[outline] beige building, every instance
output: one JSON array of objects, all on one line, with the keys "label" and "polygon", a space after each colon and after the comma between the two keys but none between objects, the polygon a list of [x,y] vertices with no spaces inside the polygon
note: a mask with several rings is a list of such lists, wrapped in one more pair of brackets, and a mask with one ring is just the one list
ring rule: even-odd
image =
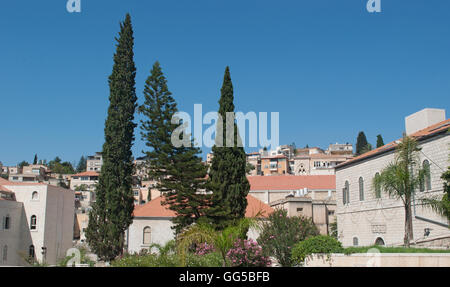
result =
[{"label": "beige building", "polygon": [[261,175],[265,176],[270,175],[285,175],[290,173],[289,163],[288,162],[288,158],[284,155],[276,155],[272,156],[262,156],[261,159]]},{"label": "beige building", "polygon": [[75,174],[71,176],[70,185],[70,189],[75,190],[80,189],[81,187],[85,187],[81,190],[84,190],[95,191],[95,187],[98,182],[99,173],[98,173],[94,171],[87,171],[81,173]]},{"label": "beige building", "polygon": [[72,247],[74,220],[74,192],[69,190],[41,183],[15,182],[0,179],[0,216],[2,220],[2,227],[0,231],[0,266],[27,266],[25,259],[30,258],[52,265],[64,258],[68,249]]},{"label": "beige building", "polygon": [[95,155],[91,156],[88,156],[86,162],[86,171],[91,171],[100,172],[103,164],[102,152],[96,152]]},{"label": "beige building", "polygon": [[47,167],[43,165],[28,165],[30,166],[25,166],[22,168],[16,167],[10,168],[9,172],[9,176],[8,180],[14,182],[42,182],[46,180],[47,178],[46,174],[47,170]]},{"label": "beige building", "polygon": [[[403,244],[405,217],[404,206],[400,199],[393,198],[381,191],[375,191],[372,183],[375,176],[394,160],[396,147],[400,140],[398,140],[366,153],[337,166],[336,171],[337,201],[337,219],[339,239],[345,247],[354,245],[367,246],[378,244],[393,246]],[[407,134],[417,140],[421,149],[420,154],[420,161],[422,166],[429,165],[430,173],[421,189],[416,191],[413,201],[413,235],[415,243],[419,245],[429,246],[450,247],[450,232],[447,219],[422,206],[419,201],[422,197],[439,196],[443,195],[443,182],[440,177],[449,165],[449,159],[450,139],[449,135],[450,121],[445,119],[445,114],[442,110],[426,109],[406,118],[405,123]]]},{"label": "beige building", "polygon": [[289,216],[303,216],[311,218],[322,234],[328,234],[331,223],[335,221],[336,199],[335,176],[331,175],[301,176],[285,175],[279,176],[249,176],[248,178],[250,185],[250,194],[256,198],[268,204],[273,208],[283,208],[287,210]]}]

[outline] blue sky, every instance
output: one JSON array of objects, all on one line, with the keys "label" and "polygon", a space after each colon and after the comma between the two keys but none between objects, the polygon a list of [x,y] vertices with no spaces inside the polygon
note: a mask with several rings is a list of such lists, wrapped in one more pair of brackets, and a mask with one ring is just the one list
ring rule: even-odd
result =
[{"label": "blue sky", "polygon": [[[0,161],[11,166],[22,160],[32,161],[35,153],[42,159],[50,160],[57,156],[72,162],[102,149],[103,129],[108,103],[108,89],[107,79],[111,72],[115,45],[114,38],[119,30],[119,23],[127,12],[131,13],[135,34],[135,59],[137,67],[136,90],[141,104],[144,82],[154,62],[159,60],[168,79],[169,88],[173,93],[181,110],[192,113],[194,103],[202,103],[204,112],[217,110],[224,69],[229,64],[235,91],[235,103],[237,111],[280,112],[280,143],[326,147],[332,142],[355,143],[358,132],[363,130],[372,144],[376,143],[376,135],[382,133],[386,143],[399,137],[404,129],[404,117],[426,107],[449,109],[450,101],[450,1],[434,0],[399,1],[382,0],[382,13],[371,14],[366,11],[366,0],[242,1],[193,0],[189,1],[82,0],[82,12],[71,14],[65,10],[66,0],[43,0],[39,1],[3,1],[0,5],[0,116],[1,120]],[[139,157],[144,147],[137,128],[134,154]]]}]

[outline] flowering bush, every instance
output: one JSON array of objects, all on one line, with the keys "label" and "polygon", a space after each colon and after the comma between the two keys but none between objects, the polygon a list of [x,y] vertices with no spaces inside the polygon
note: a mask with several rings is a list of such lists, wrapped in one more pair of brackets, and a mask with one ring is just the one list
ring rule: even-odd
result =
[{"label": "flowering bush", "polygon": [[263,255],[261,246],[259,246],[257,242],[251,239],[247,240],[238,239],[235,242],[233,247],[227,253],[227,258],[230,262],[231,266],[236,267],[266,267],[271,265],[270,258]]},{"label": "flowering bush", "polygon": [[275,257],[279,264],[284,267],[288,267],[294,264],[291,257],[291,251],[295,244],[309,237],[318,235],[319,231],[310,218],[300,217],[295,216],[289,217],[287,215],[287,211],[283,209],[278,209],[271,214],[270,213],[268,220],[262,223],[262,231],[258,239],[258,243],[262,246],[264,255],[269,256],[269,255]]},{"label": "flowering bush", "polygon": [[209,244],[205,242],[206,243],[202,243],[198,245],[197,245],[195,253],[195,255],[203,255],[208,254],[212,252],[215,252],[215,250],[214,246]]}]

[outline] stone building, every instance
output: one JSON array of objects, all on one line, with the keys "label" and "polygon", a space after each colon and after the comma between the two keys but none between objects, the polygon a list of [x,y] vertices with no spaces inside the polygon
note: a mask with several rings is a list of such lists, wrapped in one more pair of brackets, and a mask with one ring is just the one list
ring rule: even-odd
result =
[{"label": "stone building", "polygon": [[[344,246],[369,246],[375,244],[394,246],[403,244],[405,219],[404,205],[401,200],[391,197],[381,190],[375,190],[373,180],[389,163],[393,162],[395,155],[395,148],[401,140],[397,140],[381,147],[354,158],[336,167],[337,207],[337,222],[339,239]],[[421,149],[419,156],[421,165],[430,167],[430,174],[426,179],[421,189],[416,191],[413,200],[413,233],[414,241],[417,245],[449,247],[450,230],[446,219],[420,204],[421,197],[443,196],[443,182],[441,178],[442,173],[447,170],[449,163],[450,138],[449,136],[450,120],[445,118],[445,110],[425,109],[410,116],[405,119],[406,134],[416,139]]]},{"label": "stone building", "polygon": [[11,182],[0,178],[0,217],[2,225],[0,229],[0,266],[27,266],[26,258],[32,259],[52,265],[64,258],[68,249],[72,247],[74,220],[74,191],[41,183],[35,183]]}]

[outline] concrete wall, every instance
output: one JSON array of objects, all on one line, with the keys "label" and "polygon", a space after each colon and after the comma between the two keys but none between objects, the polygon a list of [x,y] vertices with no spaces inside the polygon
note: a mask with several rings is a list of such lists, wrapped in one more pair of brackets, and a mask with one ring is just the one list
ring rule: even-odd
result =
[{"label": "concrete wall", "polygon": [[[23,204],[19,202],[6,200],[0,200],[0,266],[15,266],[20,265],[21,259],[19,252],[16,252],[21,248],[20,241],[20,237],[22,226],[22,216]],[[9,229],[4,229],[4,218],[9,217]],[[5,250],[6,245],[6,256],[4,255]],[[4,256],[7,258],[4,260]]]},{"label": "concrete wall", "polygon": [[[170,218],[163,217],[159,218],[151,218],[137,217],[133,219],[133,222],[130,226],[127,233],[128,251],[130,253],[135,253],[139,252],[143,249],[148,249],[150,244],[155,243],[162,245],[175,238],[174,231],[171,227],[173,226]],[[143,229],[148,226],[151,228],[151,243],[149,244],[143,244]]]},{"label": "concrete wall", "polygon": [[331,254],[329,260],[326,255],[314,255],[311,259],[307,260],[305,266],[308,267],[450,267],[450,254],[446,253],[390,253],[392,254],[384,253],[373,253],[369,254],[363,253],[365,254],[353,254],[349,255],[339,254]]}]

